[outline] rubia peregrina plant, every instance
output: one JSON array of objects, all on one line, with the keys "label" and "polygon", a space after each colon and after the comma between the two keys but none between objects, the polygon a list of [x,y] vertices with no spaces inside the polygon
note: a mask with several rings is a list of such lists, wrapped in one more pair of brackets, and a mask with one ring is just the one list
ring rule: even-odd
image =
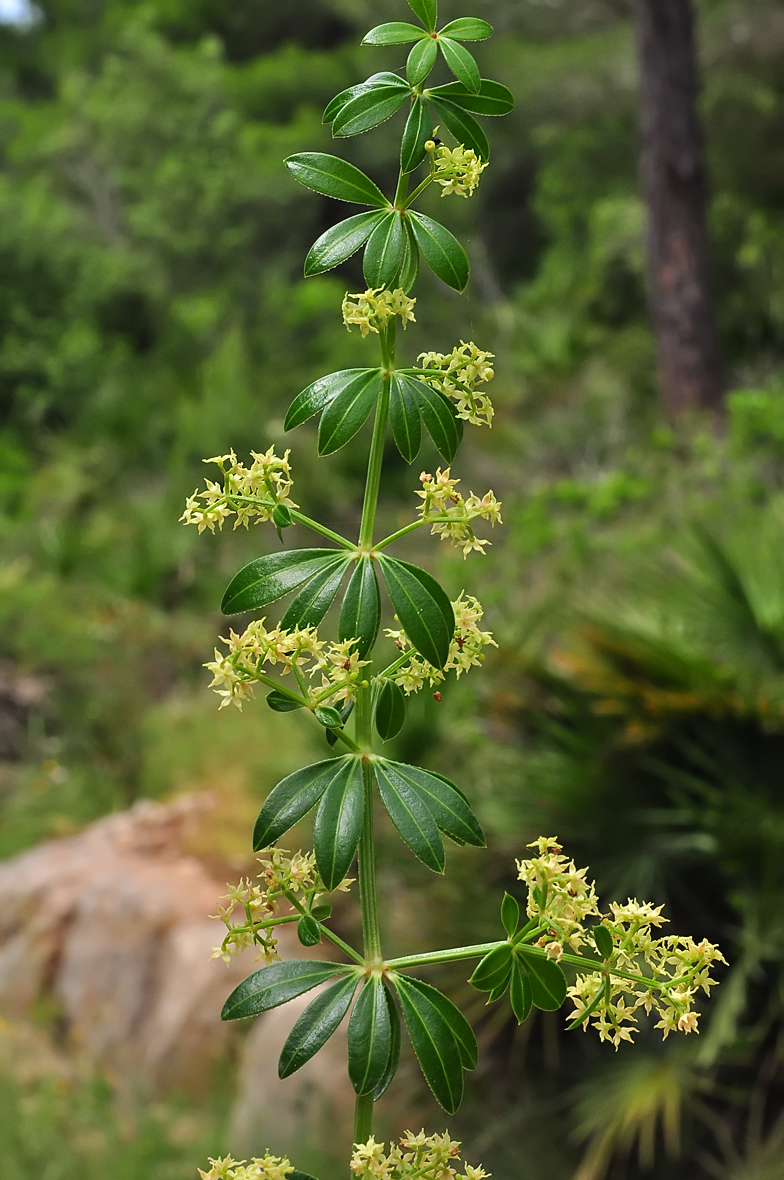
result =
[{"label": "rubia peregrina plant", "polygon": [[[231,889],[219,914],[227,933],[216,954],[226,958],[253,945],[267,964],[244,980],[224,1003],[223,1018],[233,1020],[261,1013],[319,987],[319,992],[297,1019],[279,1058],[280,1077],[290,1076],[322,1047],[348,1013],[348,1073],[357,1095],[351,1174],[356,1177],[437,1178],[485,1176],[481,1167],[458,1163],[459,1145],[444,1135],[408,1134],[388,1148],[373,1137],[373,1109],[396,1074],[404,1022],[425,1077],[441,1107],[453,1114],[462,1100],[464,1071],[477,1065],[477,1041],[468,1020],[446,996],[414,973],[430,964],[479,959],[470,982],[497,1002],[508,992],[513,1012],[522,1023],[535,1008],[553,1011],[571,999],[570,1028],[593,1026],[614,1045],[631,1038],[641,1012],[655,1012],[663,1033],[696,1029],[695,997],[711,987],[710,966],[723,956],[708,942],[658,934],[662,909],[631,901],[601,914],[593,885],[550,837],[536,842],[536,855],[517,862],[527,890],[526,910],[508,893],[500,905],[504,937],[498,941],[385,960],[375,885],[374,808],[378,797],[409,849],[435,873],[445,871],[444,835],[459,845],[484,846],[484,834],[465,794],[443,776],[375,752],[374,733],[385,743],[403,728],[407,696],[480,664],[493,636],[480,628],[483,612],[477,599],[463,592],[453,602],[429,572],[391,555],[394,542],[423,527],[469,554],[489,544],[474,529],[501,522],[501,507],[492,492],[464,495],[450,469],[466,424],[491,426],[492,354],[464,340],[447,353],[425,352],[408,366],[399,364],[396,328],[415,319],[414,289],[421,257],[444,283],[461,292],[469,280],[469,259],[446,227],[414,208],[423,191],[434,183],[444,196],[471,197],[488,162],[488,142],[475,116],[503,115],[513,108],[509,90],[483,77],[462,42],[488,38],[493,30],[484,20],[462,17],[437,30],[436,0],[407,0],[421,24],[395,22],[373,28],[364,41],[376,45],[412,44],[404,76],[382,71],[330,101],[323,117],[338,138],[366,132],[408,104],[396,191],[391,200],[357,167],[333,155],[303,152],[286,160],[293,177],[319,194],[368,207],[325,231],[306,256],[306,276],[335,268],[364,246],[365,292],[346,294],[342,309],[345,326],[378,341],[378,364],[322,376],[293,399],[284,424],[289,431],[319,413],[318,454],[334,454],[374,415],[359,536],[349,540],[302,513],[294,499],[289,454],[254,453],[249,467],[231,453],[206,460],[222,474],[188,499],[183,519],[203,530],[271,521],[278,532],[300,524],[329,543],[323,547],[285,549],[256,558],[233,578],[222,601],[226,616],[263,610],[287,595],[294,596],[275,625],[263,616],[228,634],[208,666],[223,705],[243,706],[262,685],[274,711],[309,710],[335,754],[288,776],[271,791],[254,826],[253,847],[262,856],[258,884],[246,879]],[[391,535],[377,539],[375,521],[387,431],[409,465],[420,452],[423,425],[446,465],[421,474],[414,519]],[[362,917],[362,948],[347,945],[330,926],[330,893],[348,888],[355,855]],[[213,1160],[210,1180],[302,1178],[287,1159],[269,1156],[246,1162]],[[300,942],[313,948],[326,939],[340,951],[339,961],[277,959],[276,929],[295,922]],[[314,852],[288,854],[277,842],[315,807]],[[386,589],[397,620],[381,637],[381,583]],[[327,639],[317,630],[338,598],[337,638]],[[439,53],[456,80],[427,86]],[[440,127],[457,142],[450,148],[436,137]]]}]

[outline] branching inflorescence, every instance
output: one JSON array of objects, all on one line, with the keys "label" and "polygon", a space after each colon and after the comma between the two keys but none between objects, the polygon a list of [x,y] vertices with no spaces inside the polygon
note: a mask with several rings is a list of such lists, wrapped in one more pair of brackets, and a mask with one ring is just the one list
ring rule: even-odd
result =
[{"label": "branching inflorescence", "polygon": [[[306,256],[305,276],[328,272],[362,248],[366,290],[343,298],[343,322],[380,345],[379,364],[321,376],[293,399],[284,424],[289,431],[319,414],[318,454],[334,454],[374,415],[360,530],[354,541],[303,514],[294,499],[289,453],[254,452],[247,466],[232,452],[206,460],[222,474],[188,499],[182,521],[205,532],[271,521],[283,541],[283,531],[297,524],[318,535],[322,548],[283,548],[257,558],[235,575],[222,598],[224,615],[261,611],[288,595],[290,602],[276,624],[261,616],[225,637],[207,666],[223,705],[243,706],[263,686],[268,706],[279,712],[303,709],[322,727],[332,755],[289,775],[270,792],[252,832],[261,872],[231,888],[216,916],[227,930],[214,954],[226,960],[253,947],[264,964],[229,995],[222,1016],[229,1021],[263,1012],[317,988],[317,994],[296,1021],[280,1055],[279,1076],[290,1076],[317,1052],[348,1014],[348,1073],[356,1094],[354,1147],[346,1171],[354,1178],[482,1180],[483,1168],[459,1161],[459,1146],[446,1134],[409,1133],[388,1147],[373,1137],[373,1109],[396,1073],[404,1023],[425,1077],[441,1107],[453,1114],[463,1097],[463,1071],[477,1066],[477,1042],[470,1024],[448,997],[412,973],[432,963],[479,959],[470,981],[494,1003],[507,994],[518,1022],[571,1001],[570,1029],[593,1027],[614,1046],[632,1038],[640,1015],[653,1013],[663,1034],[697,1031],[695,999],[712,987],[711,966],[724,961],[715,945],[661,933],[662,908],[631,900],[600,913],[595,887],[553,838],[543,837],[517,866],[527,892],[525,911],[509,893],[501,901],[502,940],[388,960],[383,956],[377,903],[373,811],[379,799],[408,848],[436,873],[445,871],[444,834],[459,845],[484,846],[484,834],[465,794],[444,777],[375,752],[373,731],[385,743],[402,730],[409,696],[479,666],[495,639],[481,627],[483,607],[470,593],[451,599],[428,571],[388,554],[394,543],[423,526],[469,555],[488,547],[474,526],[501,524],[501,506],[492,492],[464,495],[451,468],[466,425],[492,426],[492,354],[464,340],[447,352],[424,352],[408,367],[398,365],[397,327],[415,321],[414,289],[421,258],[447,286],[462,292],[469,279],[469,259],[450,231],[414,206],[431,184],[445,196],[471,197],[488,163],[488,140],[474,116],[505,115],[513,106],[508,89],[482,77],[464,42],[488,38],[493,30],[484,20],[463,17],[437,30],[436,0],[407,0],[420,23],[396,22],[373,28],[364,41],[376,45],[412,44],[404,75],[383,71],[335,96],[323,115],[338,138],[375,128],[408,102],[397,189],[390,199],[359,169],[332,154],[300,153],[286,160],[293,177],[318,194],[366,207],[324,232]],[[387,537],[376,538],[375,521],[387,431],[407,463],[416,461],[425,428],[445,465],[420,474],[415,519]],[[269,1155],[249,1161],[213,1159],[204,1180],[309,1180],[285,1158]],[[329,894],[349,888],[356,856],[364,945],[352,948],[331,929]],[[305,947],[331,942],[339,958],[278,959],[276,928],[291,922]],[[277,842],[314,808],[314,852],[289,854]],[[427,85],[439,54],[455,80]],[[337,602],[337,637],[325,638],[318,629]],[[395,618],[382,632],[381,584],[385,587]],[[456,141],[450,148],[436,137],[441,127]]]}]

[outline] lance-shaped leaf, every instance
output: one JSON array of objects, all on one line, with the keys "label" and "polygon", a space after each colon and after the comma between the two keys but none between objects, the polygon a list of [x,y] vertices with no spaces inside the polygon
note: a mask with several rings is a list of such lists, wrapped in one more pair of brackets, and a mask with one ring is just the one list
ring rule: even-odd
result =
[{"label": "lance-shaped leaf", "polygon": [[279,712],[284,712],[293,711],[298,709],[304,707],[302,700],[293,699],[285,691],[274,689],[265,697],[267,705],[274,711]]},{"label": "lance-shaped leaf", "polygon": [[324,566],[332,563],[336,556],[336,550],[320,549],[300,549],[270,554],[256,559],[241,569],[231,581],[224,594],[220,610],[226,615],[237,614],[267,605],[300,586],[320,571]]},{"label": "lance-shaped leaf", "polygon": [[301,184],[323,195],[343,201],[381,207],[389,206],[388,200],[372,180],[352,164],[340,158],[325,153],[298,153],[287,158],[285,162],[290,171]]},{"label": "lance-shaped leaf", "polygon": [[349,582],[341,607],[338,624],[340,642],[353,638],[358,640],[356,649],[361,660],[365,658],[375,642],[380,622],[380,595],[373,563],[366,554],[359,559]]},{"label": "lance-shaped leaf", "polygon": [[406,22],[390,22],[375,27],[368,32],[363,39],[362,44],[377,45],[382,45],[408,43],[429,37],[427,32],[421,28]]},{"label": "lance-shaped leaf", "polygon": [[397,211],[384,216],[376,226],[368,240],[363,259],[364,276],[369,288],[390,287],[401,266],[403,259],[405,238],[401,215]]},{"label": "lance-shaped leaf", "polygon": [[359,975],[353,972],[345,978],[340,979],[331,984],[307,1006],[295,1023],[284,1045],[279,1058],[278,1073],[281,1079],[291,1076],[318,1052],[337,1029],[346,1013],[359,982]]},{"label": "lance-shaped leaf", "polygon": [[486,844],[483,832],[472,810],[462,794],[450,782],[419,767],[378,759],[376,765],[382,762],[387,775],[397,783],[404,783],[425,805],[441,831],[459,844],[483,848]]},{"label": "lance-shaped leaf", "polygon": [[279,782],[270,793],[260,811],[253,831],[253,846],[254,852],[271,846],[290,828],[307,814],[323,795],[334,779],[346,773],[346,766],[354,761],[353,754],[340,757],[328,759],[296,771]]},{"label": "lance-shaped leaf", "polygon": [[384,71],[371,76],[362,83],[351,86],[338,94],[329,102],[322,116],[322,123],[330,124],[339,110],[360,93],[380,84],[386,84],[397,85],[400,81],[399,75],[388,71]]},{"label": "lance-shaped leaf", "polygon": [[396,1003],[390,989],[385,984],[385,993],[390,1021],[391,1035],[390,1052],[384,1073],[374,1091],[374,1101],[378,1101],[390,1084],[395,1075],[399,1062],[401,1046],[401,1025]]},{"label": "lance-shaped leaf", "polygon": [[403,840],[420,860],[430,869],[440,873],[444,871],[445,857],[443,843],[436,824],[429,810],[409,785],[398,777],[390,773],[384,760],[376,759],[373,764],[382,801],[395,827]]},{"label": "lance-shaped leaf", "polygon": [[503,943],[485,955],[476,968],[470,979],[471,985],[481,991],[493,991],[508,979],[511,967],[512,957],[512,949],[509,943]]},{"label": "lance-shaped leaf", "polygon": [[288,1002],[332,978],[350,972],[352,968],[344,964],[338,964],[312,959],[308,960],[291,960],[276,962],[251,974],[237,986],[227,999],[222,1010],[221,1019],[226,1021],[253,1016]]},{"label": "lance-shaped leaf", "polygon": [[478,66],[471,53],[456,41],[444,36],[439,36],[439,45],[443,56],[449,68],[458,80],[470,91],[479,94],[481,87],[481,78]]},{"label": "lance-shaped leaf", "polygon": [[429,75],[436,61],[438,53],[437,41],[432,38],[427,38],[414,45],[408,56],[406,67],[407,80],[412,87],[420,86]]},{"label": "lance-shaped leaf", "polygon": [[467,284],[470,274],[470,266],[467,255],[458,241],[444,226],[423,214],[411,211],[408,215],[418,244],[423,256],[436,275],[446,284],[461,293]]},{"label": "lance-shaped leaf", "polygon": [[334,118],[332,125],[332,132],[334,137],[347,137],[360,134],[378,125],[396,113],[411,95],[409,85],[399,78],[398,85],[381,85],[366,89],[343,106]]},{"label": "lance-shaped leaf", "polygon": [[379,370],[369,370],[338,392],[329,402],[320,419],[318,435],[318,453],[322,456],[334,453],[348,442],[366,421],[375,404],[381,389],[382,377]]},{"label": "lance-shaped leaf", "polygon": [[396,372],[392,377],[390,392],[390,416],[393,438],[403,458],[410,464],[416,457],[421,447],[421,413],[418,402],[415,384],[411,379]]},{"label": "lance-shaped leaf", "polygon": [[490,79],[481,79],[479,94],[467,88],[459,81],[452,82],[426,90],[426,98],[443,97],[455,103],[467,111],[487,117],[499,117],[507,114],[514,108],[514,101],[511,91],[502,84]]},{"label": "lance-shaped leaf", "polygon": [[375,707],[375,723],[377,731],[382,740],[387,741],[396,736],[400,731],[405,721],[406,709],[405,698],[401,688],[392,679],[385,679],[379,691]]},{"label": "lance-shaped leaf", "polygon": [[364,811],[364,786],[361,760],[350,757],[339,774],[334,777],[322,797],[316,817],[314,832],[314,843],[317,865],[321,878],[328,890],[334,890],[346,876],[359,841]]},{"label": "lance-shaped leaf", "polygon": [[397,283],[406,293],[410,292],[416,281],[419,271],[419,250],[407,217],[404,222],[406,238],[404,257]]},{"label": "lance-shaped leaf", "polygon": [[[431,138],[433,129],[433,120],[427,103],[422,97],[417,97],[412,104],[402,139],[401,148],[401,168],[404,173],[408,173],[414,170],[425,158],[426,154],[425,143]],[[428,42],[435,47],[435,42]]]},{"label": "lance-shaped leaf", "polygon": [[293,429],[306,421],[329,404],[336,396],[355,381],[361,384],[363,378],[370,379],[371,373],[381,377],[381,369],[358,369],[354,368],[335,372],[318,379],[295,397],[290,406],[284,424],[285,431]]},{"label": "lance-shaped leaf", "polygon": [[379,554],[378,561],[396,614],[411,643],[422,656],[436,667],[443,668],[449,653],[449,648],[454,632],[454,616],[450,602],[440,585],[426,571],[402,561]]},{"label": "lance-shaped leaf", "polygon": [[371,977],[362,989],[352,1012],[348,1029],[348,1073],[355,1091],[359,1095],[373,1092],[382,1080],[386,1071],[392,1046],[392,1027],[389,1004],[385,987],[382,980],[377,977]]},{"label": "lance-shaped leaf", "polygon": [[530,980],[527,972],[519,957],[515,956],[513,960],[512,971],[510,982],[510,1000],[513,1012],[519,1024],[523,1023],[529,1015],[533,1005],[533,999]]},{"label": "lance-shaped leaf", "polygon": [[479,41],[489,38],[493,33],[493,27],[487,22],[479,18],[463,17],[450,22],[439,31],[439,37],[446,37],[457,40]]},{"label": "lance-shaped leaf", "polygon": [[528,953],[525,946],[521,944],[516,949],[528,973],[534,1007],[547,1011],[554,1011],[561,1007],[566,998],[567,982],[563,970],[555,961]]},{"label": "lance-shaped leaf", "polygon": [[463,1069],[459,1045],[448,1023],[441,1014],[406,977],[397,976],[394,980],[413,1047],[425,1078],[439,1104],[450,1114],[454,1114],[459,1107],[463,1092]]},{"label": "lance-shaped leaf", "polygon": [[280,626],[284,629],[303,628],[317,626],[325,616],[335,597],[352,559],[350,555],[341,555],[329,564],[325,564],[294,598],[281,619]]},{"label": "lance-shaped leaf", "polygon": [[516,932],[519,924],[520,914],[520,908],[517,899],[505,891],[501,906],[501,917],[502,923],[507,934],[511,938]]},{"label": "lance-shaped leaf", "polygon": [[304,272],[305,277],[311,277],[330,270],[348,259],[366,242],[385,215],[383,211],[371,210],[348,218],[333,226],[320,236],[311,248],[305,261]]},{"label": "lance-shaped leaf", "polygon": [[430,32],[434,32],[436,27],[437,15],[437,0],[408,0],[409,5],[416,15]]},{"label": "lance-shaped leaf", "polygon": [[445,99],[431,96],[432,106],[441,122],[445,125],[459,143],[468,148],[472,148],[481,159],[485,161],[489,160],[489,143],[486,135],[473,116],[455,103]]},{"label": "lance-shaped leaf", "polygon": [[458,419],[455,405],[444,395],[423,381],[417,381],[411,378],[406,378],[407,386],[417,399],[423,421],[438,451],[451,464],[462,439],[464,430],[462,419]]},{"label": "lance-shaped leaf", "polygon": [[418,992],[424,1000],[440,1013],[455,1037],[460,1053],[463,1069],[474,1070],[478,1062],[478,1045],[471,1025],[463,1014],[448,997],[432,986],[418,979],[406,976],[407,985]]}]

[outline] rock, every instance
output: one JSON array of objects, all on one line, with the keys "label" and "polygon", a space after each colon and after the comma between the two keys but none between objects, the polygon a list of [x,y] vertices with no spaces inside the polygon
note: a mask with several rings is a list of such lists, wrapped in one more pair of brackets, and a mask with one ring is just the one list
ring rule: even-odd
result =
[{"label": "rock", "polygon": [[210,1066],[225,1055],[234,1028],[220,1023],[220,1008],[227,994],[254,966],[252,952],[227,966],[210,958],[211,949],[220,939],[220,927],[208,919],[226,886],[214,879],[197,859],[182,851],[188,827],[211,800],[185,797],[169,805],[141,801],[128,812],[107,817],[74,836],[43,844],[0,865],[0,1011],[6,1017],[27,1017],[41,1004],[56,1012],[65,1038],[117,1082],[158,1093],[180,1088],[196,1091],[209,1084]]}]

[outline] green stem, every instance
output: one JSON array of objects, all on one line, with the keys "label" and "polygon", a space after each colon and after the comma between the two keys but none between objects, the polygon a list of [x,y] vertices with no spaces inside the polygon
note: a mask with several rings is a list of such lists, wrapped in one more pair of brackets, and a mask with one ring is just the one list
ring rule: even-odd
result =
[{"label": "green stem", "polygon": [[331,930],[322,922],[320,925],[323,934],[357,964],[364,967],[364,959],[354,949]]},{"label": "green stem", "polygon": [[425,189],[432,183],[433,177],[432,172],[420,183],[406,199],[404,204],[404,208],[408,208]]},{"label": "green stem", "polygon": [[[295,509],[289,508],[292,519],[319,534],[334,541],[337,545],[347,550],[353,550],[357,547],[346,538]],[[258,497],[231,494],[228,498],[231,502],[249,503],[256,504],[260,503]]]},{"label": "green stem", "polygon": [[491,951],[505,944],[506,940],[501,941],[456,948],[441,951],[429,952],[403,957],[387,961],[384,966],[389,969],[403,969],[470,958],[482,957]]},{"label": "green stem", "polygon": [[359,548],[366,551],[371,548],[376,515],[389,409],[390,389],[391,377],[389,373],[394,363],[395,334],[396,320],[393,319],[387,327],[380,334],[383,366],[388,371],[384,378],[381,391],[377,405],[367,473],[364,501],[358,543]]}]

